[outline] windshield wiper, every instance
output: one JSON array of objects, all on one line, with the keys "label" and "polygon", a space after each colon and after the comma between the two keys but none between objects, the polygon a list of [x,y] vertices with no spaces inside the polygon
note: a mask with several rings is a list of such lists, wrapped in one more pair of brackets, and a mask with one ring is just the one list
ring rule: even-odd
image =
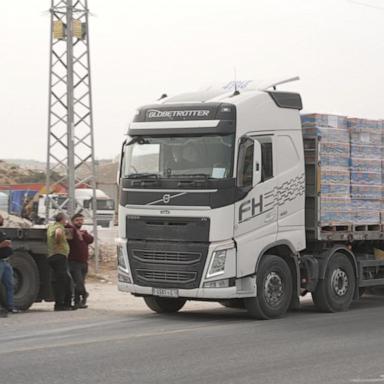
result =
[{"label": "windshield wiper", "polygon": [[132,173],[127,176],[128,179],[148,178],[153,178],[158,179],[159,177],[159,175],[155,173]]},{"label": "windshield wiper", "polygon": [[208,178],[208,175],[203,173],[194,173],[192,174],[172,174],[168,177],[174,178],[183,177],[187,177],[189,178],[194,177],[198,177],[206,179]]}]

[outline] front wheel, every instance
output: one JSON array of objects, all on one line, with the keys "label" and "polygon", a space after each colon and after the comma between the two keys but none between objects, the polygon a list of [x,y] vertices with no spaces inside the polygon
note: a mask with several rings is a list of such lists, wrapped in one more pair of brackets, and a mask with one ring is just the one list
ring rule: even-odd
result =
[{"label": "front wheel", "polygon": [[315,290],[312,294],[313,302],[318,309],[323,312],[333,312],[346,311],[349,307],[353,299],[356,285],[356,281],[353,267],[348,257],[342,253],[335,253],[328,263],[324,278],[325,279],[320,280]]},{"label": "front wheel", "polygon": [[176,313],[185,305],[186,301],[185,299],[175,298],[167,298],[152,296],[144,296],[144,300],[147,306],[153,311],[159,313]]},{"label": "front wheel", "polygon": [[288,264],[281,258],[274,255],[266,255],[259,266],[257,273],[257,296],[255,297],[244,299],[245,306],[251,316],[255,318],[264,320],[277,318],[283,316],[287,311],[290,305],[292,297],[292,276]]}]

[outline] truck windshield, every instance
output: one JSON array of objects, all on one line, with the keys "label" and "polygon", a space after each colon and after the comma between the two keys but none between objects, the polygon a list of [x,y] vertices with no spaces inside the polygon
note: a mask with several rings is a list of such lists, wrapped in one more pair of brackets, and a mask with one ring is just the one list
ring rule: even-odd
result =
[{"label": "truck windshield", "polygon": [[122,167],[123,177],[130,178],[156,178],[189,177],[198,176],[217,179],[232,178],[233,162],[234,138],[233,134],[226,135],[182,136],[174,136],[170,137],[156,136],[151,137],[139,136],[133,137],[125,147]]},{"label": "truck windshield", "polygon": [[96,204],[97,202],[97,210],[114,210],[114,200],[110,199],[97,199]]},{"label": "truck windshield", "polygon": [[51,196],[51,207],[58,207],[65,210],[68,209],[68,197],[66,196]]}]

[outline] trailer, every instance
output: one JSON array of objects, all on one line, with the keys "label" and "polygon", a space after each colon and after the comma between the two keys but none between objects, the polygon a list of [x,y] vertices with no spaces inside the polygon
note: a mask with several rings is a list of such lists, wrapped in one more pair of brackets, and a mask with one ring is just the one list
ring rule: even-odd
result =
[{"label": "trailer", "polygon": [[[51,276],[47,258],[46,229],[34,228],[3,228],[2,226],[1,231],[7,234],[7,238],[11,240],[14,253],[9,260],[14,270],[15,294],[14,300],[16,307],[22,310],[27,310],[34,302],[50,301],[54,300],[51,284]],[[4,303],[4,288],[0,283],[0,298]]]},{"label": "trailer", "polygon": [[300,307],[300,296],[310,293],[317,308],[325,312],[346,311],[366,287],[384,287],[382,200],[382,122],[375,122],[369,135],[356,119],[331,118],[342,125],[331,132],[336,138],[329,136],[328,125],[321,130],[311,127],[313,117],[303,121],[300,115],[302,104],[300,94],[276,90],[276,86],[295,79],[284,79],[277,82],[256,83],[252,81],[234,82],[172,97],[164,97],[155,103],[141,107],[130,125],[121,150],[119,219],[118,258],[118,286],[120,290],[142,297],[150,309],[158,313],[179,311],[188,300],[204,300],[217,301],[227,306],[245,307],[251,316],[260,319],[271,319],[283,316],[290,308]]}]

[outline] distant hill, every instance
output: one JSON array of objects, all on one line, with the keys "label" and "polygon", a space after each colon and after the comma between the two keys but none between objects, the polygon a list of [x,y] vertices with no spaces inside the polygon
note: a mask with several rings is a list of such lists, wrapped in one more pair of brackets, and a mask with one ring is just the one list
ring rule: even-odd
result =
[{"label": "distant hill", "polygon": [[16,165],[20,167],[20,168],[24,168],[32,170],[36,170],[45,171],[46,167],[46,163],[41,161],[26,159],[3,159],[3,161],[9,164]]},{"label": "distant hill", "polygon": [[13,163],[9,163],[3,160],[0,160],[0,184],[12,184],[35,183],[45,183],[45,172],[34,168],[30,169],[22,167]]},{"label": "distant hill", "polygon": [[[0,160],[0,184],[13,184],[36,183],[45,183],[46,179],[46,163],[33,160],[15,159],[10,160]],[[103,183],[115,183],[118,167],[118,163],[115,161],[105,159],[96,161],[96,169],[97,181]],[[80,167],[80,173],[84,177],[88,176],[90,168],[86,166]],[[63,173],[61,171],[58,167],[58,172],[54,172],[53,177],[53,181],[57,181],[62,177],[59,175]]]}]

